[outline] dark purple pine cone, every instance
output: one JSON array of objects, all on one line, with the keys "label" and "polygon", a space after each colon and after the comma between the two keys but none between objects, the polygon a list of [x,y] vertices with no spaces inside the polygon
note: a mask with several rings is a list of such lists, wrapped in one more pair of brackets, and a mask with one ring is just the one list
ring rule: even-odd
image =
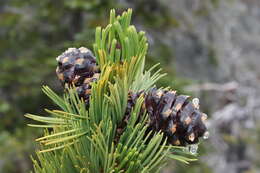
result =
[{"label": "dark purple pine cone", "polygon": [[56,73],[59,79],[63,85],[67,84],[70,86],[75,85],[79,96],[84,99],[84,100],[87,106],[89,103],[89,99],[91,88],[91,82],[97,81],[99,77],[100,73],[99,69],[96,63],[96,59],[90,50],[84,47],[82,47],[78,49],[76,48],[70,48],[56,58],[58,62],[58,66],[56,70]]},{"label": "dark purple pine cone", "polygon": [[148,114],[149,118],[149,129],[157,131],[162,131],[168,138],[168,142],[173,145],[179,145],[184,146],[188,144],[194,144],[199,142],[199,138],[203,136],[208,131],[204,123],[207,118],[207,115],[199,111],[199,100],[196,98],[190,101],[188,96],[182,95],[177,95],[175,91],[171,91],[152,88],[145,97],[144,104]]},{"label": "dark purple pine cone", "polygon": [[96,63],[96,59],[90,50],[84,47],[82,47],[78,49],[76,48],[70,48],[63,53],[55,59],[58,61],[58,66],[56,70],[56,73],[61,82],[64,84],[66,83],[70,85],[73,84],[76,86],[78,86],[82,85],[86,77],[87,78],[91,78],[94,74],[99,72],[99,70]]}]

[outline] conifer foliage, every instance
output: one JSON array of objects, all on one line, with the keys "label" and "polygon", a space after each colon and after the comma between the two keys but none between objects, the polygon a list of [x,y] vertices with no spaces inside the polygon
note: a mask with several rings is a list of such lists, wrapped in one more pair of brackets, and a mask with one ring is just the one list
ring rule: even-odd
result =
[{"label": "conifer foliage", "polygon": [[41,116],[28,114],[24,116],[42,123],[28,126],[44,128],[44,135],[36,140],[39,144],[40,150],[36,152],[38,159],[32,159],[34,164],[34,171],[39,173],[52,172],[72,173],[83,172],[95,173],[100,172],[104,173],[121,172],[159,172],[169,158],[178,160],[187,163],[196,159],[184,149],[184,145],[198,143],[200,137],[207,133],[204,122],[207,116],[199,111],[198,99],[188,100],[188,96],[177,95],[175,91],[164,89],[158,89],[154,87],[156,81],[165,75],[160,74],[160,70],[153,72],[157,65],[145,72],[144,67],[148,44],[144,31],[137,32],[134,26],[130,24],[132,12],[130,8],[120,16],[116,16],[115,10],[111,10],[109,23],[105,28],[97,27],[94,46],[94,55],[88,48],[70,48],[61,55],[57,57],[58,65],[56,72],[59,79],[65,88],[63,97],[59,96],[48,87],[44,85],[43,92],[61,109],[57,110],[45,110],[50,116]]}]

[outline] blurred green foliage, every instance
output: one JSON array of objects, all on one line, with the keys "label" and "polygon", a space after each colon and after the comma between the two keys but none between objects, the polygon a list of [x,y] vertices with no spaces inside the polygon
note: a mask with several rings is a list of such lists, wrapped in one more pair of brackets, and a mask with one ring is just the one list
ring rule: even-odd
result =
[{"label": "blurred green foliage", "polygon": [[0,147],[1,145],[0,151],[1,155],[0,159],[1,167],[2,171],[7,173],[12,172],[29,172],[31,169],[31,163],[29,155],[31,155],[33,150],[35,149],[35,144],[31,141],[34,141],[35,132],[32,129],[28,128],[20,128],[14,133],[10,133],[7,131],[2,131],[0,134]]}]

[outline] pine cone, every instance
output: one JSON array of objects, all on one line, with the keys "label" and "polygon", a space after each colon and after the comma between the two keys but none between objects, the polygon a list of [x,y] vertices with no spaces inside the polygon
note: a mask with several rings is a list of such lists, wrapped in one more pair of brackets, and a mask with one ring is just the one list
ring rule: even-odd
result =
[{"label": "pine cone", "polygon": [[56,70],[56,73],[59,79],[63,85],[67,84],[71,86],[75,85],[79,96],[85,100],[87,106],[89,103],[89,99],[91,88],[91,82],[92,82],[96,81],[99,77],[100,72],[96,63],[96,59],[90,50],[84,47],[82,47],[78,49],[76,48],[70,48],[55,59],[58,61],[58,66]]},{"label": "pine cone", "polygon": [[149,130],[162,131],[168,138],[168,143],[175,145],[180,145],[184,146],[188,144],[193,144],[199,142],[199,137],[202,137],[205,133],[207,129],[204,122],[207,118],[207,115],[199,111],[199,100],[196,98],[189,102],[189,97],[184,95],[177,95],[176,91],[172,91],[157,89],[153,88],[146,96],[144,101],[145,107],[149,116]]},{"label": "pine cone", "polygon": [[67,83],[71,85],[72,83],[76,86],[78,86],[82,85],[85,79],[85,78],[89,78],[93,76],[94,74],[98,72],[98,70],[96,62],[96,58],[95,58],[90,50],[84,47],[82,47],[78,49],[76,48],[70,48],[55,59],[58,61],[58,66],[56,70],[57,75],[60,80],[63,84]]}]

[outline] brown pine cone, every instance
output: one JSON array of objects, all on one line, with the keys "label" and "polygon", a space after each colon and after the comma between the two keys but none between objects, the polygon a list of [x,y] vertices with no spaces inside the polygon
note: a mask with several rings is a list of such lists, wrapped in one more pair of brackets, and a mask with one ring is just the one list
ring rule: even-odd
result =
[{"label": "brown pine cone", "polygon": [[196,98],[190,101],[188,96],[182,95],[177,95],[176,91],[172,91],[157,89],[153,88],[153,89],[149,91],[145,98],[144,104],[146,109],[149,116],[149,129],[157,131],[162,131],[168,138],[168,142],[173,145],[180,145],[184,146],[188,144],[194,144],[199,142],[199,137],[201,137],[206,133],[207,129],[204,122],[207,118],[207,115],[199,111],[199,100]]},{"label": "brown pine cone", "polygon": [[78,49],[76,48],[70,48],[56,58],[58,62],[58,66],[56,70],[56,73],[59,79],[63,85],[67,84],[71,86],[75,85],[76,87],[77,92],[80,98],[83,98],[87,106],[88,104],[89,106],[89,100],[91,88],[91,83],[97,81],[99,77],[100,73],[99,69],[96,63],[96,59],[90,50],[84,47],[82,47]]},{"label": "brown pine cone", "polygon": [[76,48],[70,48],[63,53],[55,59],[58,61],[58,66],[56,70],[56,73],[62,84],[66,83],[70,85],[73,84],[76,86],[81,86],[86,78],[91,78],[95,73],[99,73],[99,70],[96,63],[96,59],[90,50],[84,47],[82,47],[78,49]]}]

